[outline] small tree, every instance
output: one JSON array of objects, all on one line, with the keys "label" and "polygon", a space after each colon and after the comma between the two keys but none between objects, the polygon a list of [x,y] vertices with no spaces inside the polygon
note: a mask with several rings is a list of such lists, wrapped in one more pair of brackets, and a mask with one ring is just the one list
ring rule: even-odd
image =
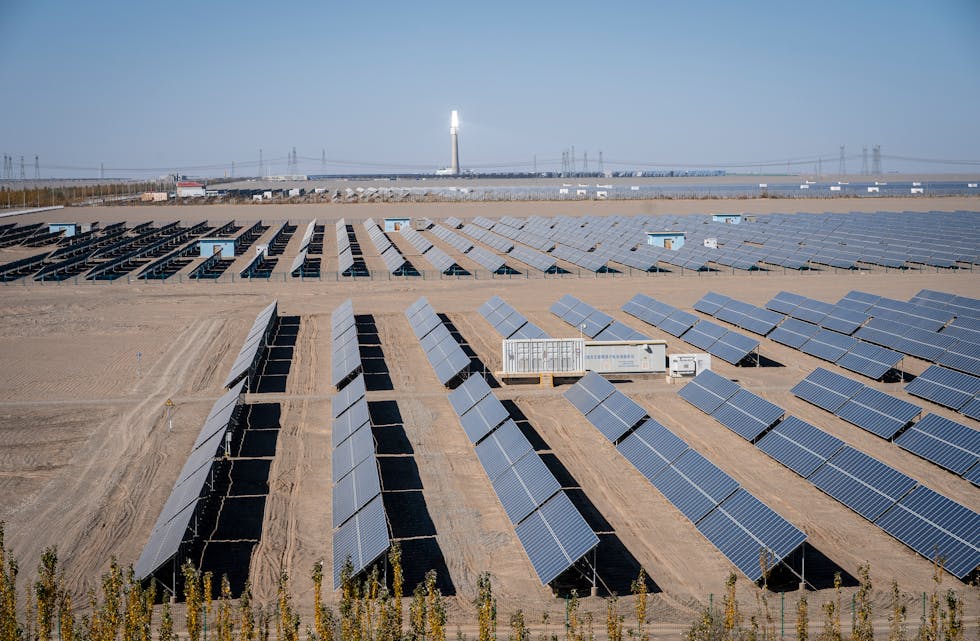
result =
[{"label": "small tree", "polygon": [[[414,590],[409,612],[411,632],[411,637],[413,641],[425,641],[426,637],[426,624],[428,619],[427,615],[426,596],[425,588],[423,584],[419,583]],[[347,641],[347,637],[343,640]]]},{"label": "small tree", "polygon": [[797,617],[796,624],[797,641],[808,641],[809,637],[809,618],[808,603],[805,591],[801,591],[801,595],[797,603],[796,610]]},{"label": "small tree", "polygon": [[[76,641],[75,618],[71,596],[68,591],[63,588],[59,590],[58,609],[59,624],[62,641]],[[59,581],[63,585],[64,581]]]},{"label": "small tree", "polygon": [[618,598],[614,595],[606,599],[606,625],[608,641],[623,641],[623,633],[624,617],[618,613]]},{"label": "small tree", "polygon": [[631,584],[631,590],[634,597],[634,610],[636,618],[636,634],[639,641],[648,641],[648,636],[645,629],[648,607],[648,593],[647,578],[644,570],[641,566],[637,577]]},{"label": "small tree", "polygon": [[277,641],[298,641],[299,617],[294,611],[288,584],[288,574],[284,571],[280,571],[277,595],[278,612],[277,625]]},{"label": "small tree", "polygon": [[509,641],[530,641],[530,631],[526,623],[523,610],[519,609],[512,614],[509,621],[511,632],[508,638]]},{"label": "small tree", "polygon": [[389,561],[392,571],[392,575],[393,609],[390,616],[396,625],[396,638],[400,639],[402,635],[403,616],[402,605],[402,600],[404,596],[404,582],[400,544],[396,542],[392,544],[389,553]]},{"label": "small tree", "polygon": [[477,609],[478,621],[478,641],[496,641],[497,618],[496,601],[493,595],[491,579],[489,573],[481,573],[478,578],[478,594],[474,602]]},{"label": "small tree", "polygon": [[256,620],[252,605],[250,584],[246,582],[241,594],[239,601],[239,641],[255,641],[256,627]]},{"label": "small tree", "polygon": [[18,630],[16,580],[18,572],[18,564],[5,548],[4,537],[4,523],[0,520],[0,641],[17,641],[19,636]]},{"label": "small tree", "polygon": [[429,641],[446,641],[446,631],[447,615],[445,605],[440,591],[436,584],[437,576],[435,570],[429,570],[425,575],[427,622],[427,637]]},{"label": "small tree", "polygon": [[871,602],[872,586],[870,575],[870,566],[866,563],[858,567],[860,586],[856,596],[855,624],[850,637],[854,641],[874,641],[874,634],[872,622],[873,614],[873,606]]},{"label": "small tree", "polygon": [[823,609],[825,616],[824,626],[820,636],[820,641],[841,641],[842,639],[840,620],[841,600],[841,589],[842,583],[840,573],[836,572],[834,579],[834,599],[825,603]]},{"label": "small tree", "polygon": [[56,549],[52,547],[45,550],[42,554],[41,561],[38,567],[38,579],[35,585],[35,596],[37,604],[37,625],[38,641],[51,641],[54,619],[57,608],[58,593],[57,574],[57,554]]},{"label": "small tree", "polygon": [[158,641],[175,641],[172,613],[169,599],[165,599],[164,604],[163,611],[161,615],[161,622],[158,634]]},{"label": "small tree", "polygon": [[723,598],[723,611],[724,613],[722,623],[723,634],[726,639],[735,639],[740,636],[742,627],[742,616],[739,605],[736,592],[737,575],[733,572],[730,572],[725,583],[726,589]]},{"label": "small tree", "polygon": [[216,636],[217,641],[233,641],[233,630],[234,626],[233,619],[232,594],[230,584],[227,575],[222,575],[221,584],[220,596],[215,624]]},{"label": "small tree", "polygon": [[201,641],[203,602],[201,584],[201,575],[191,562],[186,562],[182,567],[184,582],[185,611],[186,625],[189,641]]},{"label": "small tree", "polygon": [[893,580],[891,586],[891,599],[889,619],[889,632],[888,641],[906,641],[906,634],[905,625],[907,610],[903,596],[900,591],[897,581]]}]

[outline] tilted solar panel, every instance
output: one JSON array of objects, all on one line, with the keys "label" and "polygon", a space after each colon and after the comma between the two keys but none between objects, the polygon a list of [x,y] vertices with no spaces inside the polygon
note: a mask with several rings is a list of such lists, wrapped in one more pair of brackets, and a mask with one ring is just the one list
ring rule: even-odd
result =
[{"label": "tilted solar panel", "polygon": [[741,389],[712,413],[714,418],[743,438],[751,442],[777,422],[785,413],[784,409],[745,389]]},{"label": "tilted solar panel", "polygon": [[709,292],[694,304],[693,308],[698,311],[714,316],[717,312],[728,303],[732,300],[727,296],[713,292]]},{"label": "tilted solar panel", "polygon": [[681,310],[676,310],[656,325],[661,329],[674,336],[679,337],[686,331],[699,321],[697,316]]},{"label": "tilted solar panel", "polygon": [[733,331],[729,331],[706,349],[709,353],[720,358],[736,366],[759,347],[759,341]]},{"label": "tilted solar panel", "polygon": [[387,521],[381,496],[377,496],[366,506],[337,530],[333,533],[333,552],[334,588],[338,589],[341,584],[341,576],[346,560],[350,559],[353,565],[354,574],[360,573],[386,552],[391,545],[387,527]]},{"label": "tilted solar panel", "polygon": [[894,440],[897,445],[958,475],[966,473],[980,458],[980,432],[949,419],[930,413],[914,424]]},{"label": "tilted solar panel", "polygon": [[332,493],[332,511],[333,527],[338,527],[345,522],[370,501],[381,493],[381,488],[376,459],[372,455],[360,463],[350,472],[337,482]]},{"label": "tilted solar panel", "polygon": [[332,476],[335,484],[368,457],[374,457],[375,448],[371,426],[367,425],[358,429],[336,447],[332,454]]},{"label": "tilted solar panel", "polygon": [[849,446],[845,446],[828,461],[814,472],[809,478],[815,486],[868,520],[874,521],[916,485],[916,481],[908,476]]},{"label": "tilted solar panel", "polygon": [[711,414],[726,401],[739,391],[740,387],[735,383],[718,375],[710,370],[706,370],[699,374],[686,385],[678,391],[678,395],[705,413]]},{"label": "tilted solar panel", "polygon": [[508,419],[475,447],[478,458],[491,482],[495,480],[518,460],[533,449],[530,443],[512,419]]},{"label": "tilted solar panel", "polygon": [[478,442],[503,422],[509,418],[509,414],[504,406],[492,393],[476,403],[473,407],[460,417],[460,421],[467,435],[473,444]]},{"label": "tilted solar panel", "polygon": [[662,494],[690,520],[696,523],[738,488],[737,482],[694,450],[689,449],[650,481]]},{"label": "tilted solar panel", "polygon": [[548,584],[573,565],[598,544],[598,538],[564,492],[560,492],[515,527],[516,532],[542,584]]},{"label": "tilted solar panel", "polygon": [[[744,489],[739,488],[697,524],[698,530],[710,541],[738,568],[753,582],[763,577],[763,563],[767,572],[803,544],[808,536]],[[765,562],[760,558],[765,550]]]},{"label": "tilted solar panel", "polygon": [[896,505],[875,521],[878,526],[913,549],[928,560],[942,558],[942,568],[961,580],[967,577],[980,565],[980,514],[924,486],[918,486]]},{"label": "tilted solar panel", "polygon": [[590,371],[564,393],[565,398],[570,402],[583,414],[587,414],[615,391],[615,386],[599,374]]},{"label": "tilted solar panel", "polygon": [[617,390],[599,404],[585,416],[607,439],[614,443],[646,416],[645,410],[633,401]]},{"label": "tilted solar panel", "polygon": [[892,438],[917,416],[921,413],[922,408],[873,388],[865,387],[846,402],[834,413],[839,417],[863,429],[886,439]]},{"label": "tilted solar panel", "polygon": [[715,323],[702,320],[697,323],[683,334],[683,340],[701,349],[707,350],[709,346],[713,344],[722,336],[728,333],[729,330]]},{"label": "tilted solar panel", "polygon": [[972,343],[961,340],[949,347],[946,353],[941,356],[937,361],[937,363],[958,371],[975,376],[980,376],[980,344]]},{"label": "tilted solar panel", "polygon": [[796,417],[789,416],[763,437],[756,444],[759,449],[801,476],[806,478],[834,454],[844,445],[843,441]]},{"label": "tilted solar panel", "polygon": [[338,417],[333,419],[332,426],[332,446],[335,447],[346,439],[355,431],[368,424],[370,420],[369,407],[366,398],[362,397],[346,410]]},{"label": "tilted solar panel", "polygon": [[786,291],[781,291],[764,305],[767,309],[784,314],[788,314],[797,308],[800,304],[806,300],[806,297]]},{"label": "tilted solar panel", "polygon": [[615,447],[649,480],[689,449],[685,442],[659,423],[653,419],[648,419]]},{"label": "tilted solar panel", "polygon": [[903,358],[903,354],[875,345],[859,341],[849,351],[836,361],[836,365],[866,376],[875,380],[879,380],[895,367]]},{"label": "tilted solar panel", "polygon": [[448,398],[454,410],[459,417],[468,411],[475,405],[491,393],[491,388],[482,375],[471,375],[458,387],[448,394]]},{"label": "tilted solar panel", "polygon": [[853,396],[866,387],[859,382],[821,368],[817,368],[803,380],[791,389],[792,393],[798,397],[830,412],[835,412]]},{"label": "tilted solar panel", "polygon": [[830,362],[834,363],[857,344],[857,339],[829,330],[821,329],[799,348],[802,352]]},{"label": "tilted solar panel", "polygon": [[905,391],[912,394],[952,409],[958,410],[971,401],[973,397],[980,393],[980,378],[972,376],[933,365],[905,386]]},{"label": "tilted solar panel", "polygon": [[502,473],[492,484],[511,522],[516,524],[524,519],[548,499],[561,489],[561,486],[536,452],[531,451],[527,453]]},{"label": "tilted solar panel", "polygon": [[336,394],[332,397],[331,407],[333,414],[333,418],[337,418],[358,400],[366,395],[366,388],[363,373],[352,381]]}]

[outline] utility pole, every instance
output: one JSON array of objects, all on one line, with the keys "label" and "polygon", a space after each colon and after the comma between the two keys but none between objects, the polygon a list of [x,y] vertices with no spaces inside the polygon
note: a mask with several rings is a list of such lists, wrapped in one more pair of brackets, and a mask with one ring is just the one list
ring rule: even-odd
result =
[{"label": "utility pole", "polygon": [[235,161],[232,161],[231,166],[231,177],[234,178],[235,176]]},{"label": "utility pole", "polygon": [[862,175],[869,175],[868,156],[868,151],[865,145],[862,149]]},{"label": "utility pole", "polygon": [[39,159],[38,155],[35,155],[34,164],[34,176],[35,180],[41,179],[40,178]]},{"label": "utility pole", "polygon": [[25,169],[24,157],[22,154],[20,157],[20,172],[19,176],[21,180],[26,180]]},{"label": "utility pole", "polygon": [[598,170],[600,174],[604,174],[603,158],[603,154],[601,150],[599,151]]},{"label": "utility pole", "polygon": [[872,171],[876,176],[881,175],[881,149],[880,145],[874,145],[872,148]]},{"label": "utility pole", "polygon": [[846,176],[845,151],[845,146],[840,144],[839,165],[839,176]]},{"label": "utility pole", "polygon": [[570,154],[570,169],[573,174],[576,172],[575,161],[575,150],[574,145],[572,145]]},{"label": "utility pole", "polygon": [[588,154],[587,150],[586,150],[583,155],[583,171],[588,174]]},{"label": "utility pole", "polygon": [[100,163],[100,180],[104,180],[104,163]]},{"label": "utility pole", "polygon": [[326,164],[325,149],[323,149],[321,153],[321,174],[326,174]]},{"label": "utility pole", "polygon": [[263,162],[263,152],[261,147],[259,150],[259,176],[261,179],[264,175]]}]

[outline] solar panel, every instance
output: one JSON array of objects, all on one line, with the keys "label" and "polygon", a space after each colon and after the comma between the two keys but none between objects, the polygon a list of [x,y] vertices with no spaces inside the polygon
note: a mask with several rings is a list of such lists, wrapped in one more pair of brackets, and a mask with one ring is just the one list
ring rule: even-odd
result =
[{"label": "solar panel", "polygon": [[858,341],[849,351],[836,361],[837,365],[844,368],[869,377],[875,380],[881,379],[902,360],[903,354],[879,346]]},{"label": "solar panel", "polygon": [[239,404],[241,395],[244,390],[245,380],[237,382],[231,389],[216,400],[191,450],[196,449],[215,434],[226,430]]},{"label": "solar panel", "polygon": [[966,473],[980,458],[980,432],[952,420],[930,413],[917,422],[895,439],[895,444],[958,475]]},{"label": "solar panel", "polygon": [[743,438],[751,442],[777,422],[784,414],[785,410],[745,389],[741,389],[712,413],[714,418]]},{"label": "solar panel", "polygon": [[850,335],[869,319],[868,315],[853,309],[839,306],[834,306],[824,318],[818,323],[822,327]]},{"label": "solar panel", "polygon": [[800,304],[806,300],[806,297],[786,291],[781,291],[775,297],[765,304],[766,308],[779,313],[787,314],[796,309]]},{"label": "solar panel", "polygon": [[646,420],[633,432],[619,443],[616,447],[648,480],[652,478],[687,450],[688,446],[685,442],[652,418]]},{"label": "solar panel", "polygon": [[801,476],[806,478],[845,445],[843,441],[796,417],[789,416],[763,437],[756,444],[759,449]]},{"label": "solar panel", "polygon": [[728,559],[752,581],[756,581],[763,577],[760,556],[765,550],[767,571],[798,548],[807,538],[805,534],[744,489],[739,488],[715,509],[697,523],[698,530],[722,552]]},{"label": "solar panel", "polygon": [[656,325],[664,331],[676,337],[679,337],[692,326],[699,321],[697,316],[681,310],[676,310]]},{"label": "solar panel", "polygon": [[787,313],[792,317],[819,325],[829,314],[834,308],[834,306],[824,302],[806,298],[796,308]]},{"label": "solar panel", "polygon": [[974,485],[980,487],[980,464],[976,464],[972,468],[962,475],[964,479],[968,481]]},{"label": "solar panel", "polygon": [[437,377],[441,383],[445,385],[468,368],[470,364],[470,360],[457,343],[445,359],[435,364],[434,369]]},{"label": "solar panel", "polygon": [[336,394],[332,397],[331,407],[333,414],[333,418],[337,418],[358,400],[366,395],[366,389],[363,374],[357,377]]},{"label": "solar panel", "polygon": [[830,412],[835,412],[853,396],[866,387],[857,381],[821,368],[817,368],[803,380],[791,389],[792,393],[798,397]]},{"label": "solar panel", "polygon": [[598,310],[595,310],[584,319],[580,325],[583,333],[591,338],[595,338],[598,334],[612,323],[614,319],[607,314]]},{"label": "solar panel", "polygon": [[734,395],[740,388],[737,384],[716,374],[710,370],[706,370],[699,374],[686,385],[678,391],[678,395],[705,413],[711,414],[726,401]]},{"label": "solar panel", "polygon": [[477,403],[473,407],[460,417],[460,421],[465,432],[473,444],[478,442],[510,416],[507,410],[493,394],[489,394]]},{"label": "solar panel", "polygon": [[345,440],[335,447],[332,454],[332,476],[334,483],[338,482],[342,477],[346,475],[360,463],[366,459],[374,456],[374,440],[370,426],[363,426],[355,431]]},{"label": "solar panel", "polygon": [[689,449],[650,481],[661,493],[691,521],[696,523],[738,488],[738,483],[694,450]]},{"label": "solar panel", "polygon": [[857,339],[829,330],[821,329],[799,348],[802,352],[830,362],[834,363],[855,346]]},{"label": "solar panel", "polygon": [[730,364],[737,365],[751,353],[759,347],[759,341],[733,331],[730,331],[722,336],[714,343],[707,348],[707,351],[714,356],[721,358]]},{"label": "solar panel", "polygon": [[916,485],[916,481],[908,476],[849,446],[845,446],[826,463],[815,471],[809,478],[815,486],[868,520],[874,521],[883,513]]},{"label": "solar panel", "polygon": [[530,443],[512,419],[508,419],[475,447],[478,458],[491,482],[495,480],[518,460],[533,449]]},{"label": "solar panel", "polygon": [[873,388],[865,387],[846,402],[834,413],[841,418],[863,429],[886,439],[891,439],[921,412],[922,408]]},{"label": "solar panel", "polygon": [[614,443],[646,416],[644,409],[619,391],[615,391],[585,416],[607,439]]},{"label": "solar panel", "polygon": [[461,385],[448,394],[448,398],[454,410],[459,417],[468,411],[481,400],[491,393],[491,388],[482,375],[472,375],[465,380]]},{"label": "solar panel", "polygon": [[974,419],[980,421],[980,397],[975,397],[958,411],[964,415]]},{"label": "solar panel", "polygon": [[332,509],[333,527],[338,527],[345,522],[372,499],[381,493],[380,481],[376,459],[372,457],[368,457],[337,482],[332,493]]},{"label": "solar panel", "polygon": [[782,323],[768,334],[769,338],[777,342],[793,348],[798,349],[810,339],[820,329],[816,325],[792,318],[786,318]]},{"label": "solar panel", "polygon": [[648,340],[649,337],[618,321],[614,321],[601,332],[594,337],[597,340],[611,341],[634,340]]},{"label": "solar panel", "polygon": [[922,374],[905,386],[905,391],[943,406],[958,410],[971,401],[980,391],[980,378],[972,376],[933,365],[926,369]]},{"label": "solar panel", "polygon": [[698,311],[713,316],[723,307],[733,299],[726,296],[713,292],[709,292],[694,304],[693,308]]},{"label": "solar panel", "polygon": [[370,422],[369,410],[366,398],[362,397],[338,417],[333,420],[332,427],[332,446],[335,447],[345,440],[354,432]]},{"label": "solar panel", "polygon": [[196,503],[187,507],[168,521],[160,525],[159,529],[154,529],[149,540],[136,564],[134,571],[137,578],[142,580],[148,577],[161,565],[177,553],[184,538],[185,533],[196,508]]},{"label": "solar panel", "polygon": [[599,374],[590,371],[564,393],[565,398],[570,402],[583,414],[587,414],[615,391],[615,386]]},{"label": "solar panel", "polygon": [[709,346],[713,344],[722,336],[728,333],[727,329],[715,323],[708,321],[700,321],[683,334],[683,340],[701,349],[707,350]]},{"label": "solar panel", "polygon": [[879,526],[929,560],[936,560],[937,556],[943,560],[943,569],[963,580],[980,565],[980,514],[924,486],[918,486],[895,506],[874,522]]},{"label": "solar panel", "polygon": [[515,524],[521,521],[553,495],[560,490],[561,486],[536,452],[531,451],[527,453],[502,473],[492,484],[510,520]]},{"label": "solar panel", "polygon": [[548,584],[570,567],[598,544],[598,538],[588,525],[582,516],[563,492],[559,492],[540,508],[516,526],[516,532],[542,584]]},{"label": "solar panel", "polygon": [[352,518],[333,533],[333,552],[334,588],[338,589],[341,585],[341,575],[347,559],[352,561],[354,574],[360,573],[386,552],[390,545],[386,517],[381,496],[377,496]]}]

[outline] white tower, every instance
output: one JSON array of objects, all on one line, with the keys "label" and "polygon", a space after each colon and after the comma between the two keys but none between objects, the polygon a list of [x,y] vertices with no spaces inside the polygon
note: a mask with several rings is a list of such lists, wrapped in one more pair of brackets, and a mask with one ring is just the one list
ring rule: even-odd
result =
[{"label": "white tower", "polygon": [[452,150],[451,155],[451,174],[455,176],[460,175],[460,171],[458,149],[458,131],[459,123],[457,110],[452,110],[451,115],[451,125],[450,129]]}]

